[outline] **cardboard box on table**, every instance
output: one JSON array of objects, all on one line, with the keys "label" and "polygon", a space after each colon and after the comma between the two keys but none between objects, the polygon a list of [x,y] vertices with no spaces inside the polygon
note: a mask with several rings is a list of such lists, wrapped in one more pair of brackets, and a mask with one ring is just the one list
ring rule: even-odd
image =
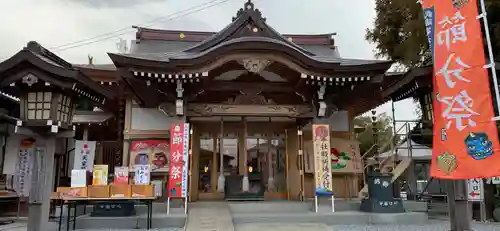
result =
[{"label": "cardboard box on table", "polygon": [[56,191],[57,193],[57,197],[62,198],[72,198],[70,197],[78,198],[88,197],[88,192],[87,187],[57,187]]},{"label": "cardboard box on table", "polygon": [[132,194],[132,192],[131,185],[125,184],[112,184],[114,185],[110,185],[110,196],[113,198],[130,198]]},{"label": "cardboard box on table", "polygon": [[133,198],[144,197],[153,197],[155,196],[155,192],[154,185],[148,184],[147,185],[143,184],[133,184],[135,185],[131,185],[131,193]]},{"label": "cardboard box on table", "polygon": [[88,197],[91,198],[109,198],[110,196],[110,186],[108,185],[89,185],[88,188]]}]

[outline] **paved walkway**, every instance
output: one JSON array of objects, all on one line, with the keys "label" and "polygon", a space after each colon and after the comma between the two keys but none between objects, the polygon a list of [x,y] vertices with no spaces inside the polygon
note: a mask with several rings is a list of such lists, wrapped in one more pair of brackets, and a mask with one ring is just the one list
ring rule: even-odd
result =
[{"label": "paved walkway", "polygon": [[186,231],[234,231],[235,229],[233,224],[232,217],[228,204],[225,202],[198,202],[191,204],[188,216],[188,221],[186,227]]},{"label": "paved walkway", "polygon": [[[443,231],[450,230],[450,226],[448,221],[431,221],[427,224],[423,225],[338,225],[332,226],[330,230],[335,231],[425,231]],[[500,223],[473,223],[472,227],[474,231],[500,231]]]},{"label": "paved walkway", "polygon": [[327,231],[332,229],[325,224],[317,223],[290,223],[286,224],[282,223],[251,223],[247,224],[242,224],[236,225],[236,231]]}]

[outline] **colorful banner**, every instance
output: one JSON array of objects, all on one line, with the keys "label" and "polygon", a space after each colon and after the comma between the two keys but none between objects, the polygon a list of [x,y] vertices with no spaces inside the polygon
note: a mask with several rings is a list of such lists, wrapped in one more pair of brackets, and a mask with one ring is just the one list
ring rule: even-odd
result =
[{"label": "colorful banner", "polygon": [[332,185],[332,162],[330,152],[330,134],[329,125],[320,125],[316,124],[312,125],[313,137],[314,168],[315,168],[314,175],[315,173],[315,190],[316,196],[333,196]]},{"label": "colorful banner", "polygon": [[187,198],[187,187],[189,157],[189,124],[185,123],[180,123],[178,124],[172,124],[171,128],[170,159],[169,173],[168,192],[168,196],[172,198]]},{"label": "colorful banner", "polygon": [[88,171],[92,172],[94,163],[96,145],[96,141],[91,141],[75,140],[75,149],[74,153],[75,153],[73,169],[85,169]]},{"label": "colorful banner", "polygon": [[434,117],[433,156],[431,168],[431,176],[444,179],[459,179],[486,178],[500,175],[500,160],[498,134],[495,122],[491,120],[494,116],[488,73],[484,67],[486,63],[480,25],[478,18],[477,0],[462,1],[446,0],[423,0],[422,5],[425,13],[426,25],[431,25],[428,30],[434,55],[434,76],[433,81],[434,99]]},{"label": "colorful banner", "polygon": [[133,169],[133,165],[151,165],[151,172],[168,172],[168,160],[170,149],[169,139],[138,139],[136,140],[130,140],[130,155],[129,168]]}]

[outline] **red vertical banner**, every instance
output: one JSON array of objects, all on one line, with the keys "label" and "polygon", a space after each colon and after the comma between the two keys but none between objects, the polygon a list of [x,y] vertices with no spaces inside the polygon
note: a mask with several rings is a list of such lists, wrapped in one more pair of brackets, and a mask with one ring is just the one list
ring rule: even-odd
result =
[{"label": "red vertical banner", "polygon": [[496,124],[492,119],[494,115],[488,72],[484,67],[486,63],[480,22],[477,18],[478,14],[477,0],[462,1],[450,0],[423,0],[422,4],[431,46],[434,54],[433,103],[434,108],[433,155],[431,169],[431,175],[436,178],[449,179],[459,179],[486,178],[500,175],[500,159],[498,135]]},{"label": "red vertical banner", "polygon": [[183,172],[185,165],[183,156],[186,150],[184,150],[184,143],[185,131],[184,127],[187,124],[181,123],[171,124],[170,151],[169,173],[168,192],[168,196],[172,198],[182,198],[182,192],[183,176]]}]

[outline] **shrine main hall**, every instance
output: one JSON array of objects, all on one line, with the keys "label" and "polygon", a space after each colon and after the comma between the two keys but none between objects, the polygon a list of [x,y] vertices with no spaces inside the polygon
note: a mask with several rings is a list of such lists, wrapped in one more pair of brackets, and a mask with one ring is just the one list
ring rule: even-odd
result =
[{"label": "shrine main hall", "polygon": [[[329,124],[332,152],[332,179],[334,195],[338,198],[357,198],[362,185],[363,165],[352,119],[388,100],[381,92],[396,81],[395,77],[386,74],[392,61],[342,58],[335,43],[335,33],[317,34],[282,34],[272,28],[252,2],[248,1],[235,15],[227,26],[218,32],[165,30],[137,27],[136,37],[127,53],[108,53],[112,64],[94,64],[90,58],[88,64],[71,64],[36,42],[32,42],[12,57],[0,63],[0,87],[4,119],[8,124],[26,118],[36,121],[33,125],[70,130],[75,125],[75,136],[57,141],[63,151],[56,154],[54,184],[60,186],[72,170],[71,142],[84,139],[98,142],[94,163],[108,165],[110,173],[115,166],[133,166],[136,159],[130,150],[130,142],[134,140],[169,139],[171,123],[190,123],[191,151],[189,197],[190,201],[235,199],[290,200],[304,200],[314,197],[313,156],[311,124]],[[46,111],[44,93],[55,90],[67,94],[71,102],[63,103],[59,114]],[[3,174],[12,174],[14,161],[20,142],[16,135],[10,135],[3,160]],[[152,172],[152,180],[160,180],[166,189],[168,171],[161,169]],[[43,96],[33,98],[33,109],[23,95],[26,89],[34,89]],[[167,198],[164,190],[160,201]]]}]

